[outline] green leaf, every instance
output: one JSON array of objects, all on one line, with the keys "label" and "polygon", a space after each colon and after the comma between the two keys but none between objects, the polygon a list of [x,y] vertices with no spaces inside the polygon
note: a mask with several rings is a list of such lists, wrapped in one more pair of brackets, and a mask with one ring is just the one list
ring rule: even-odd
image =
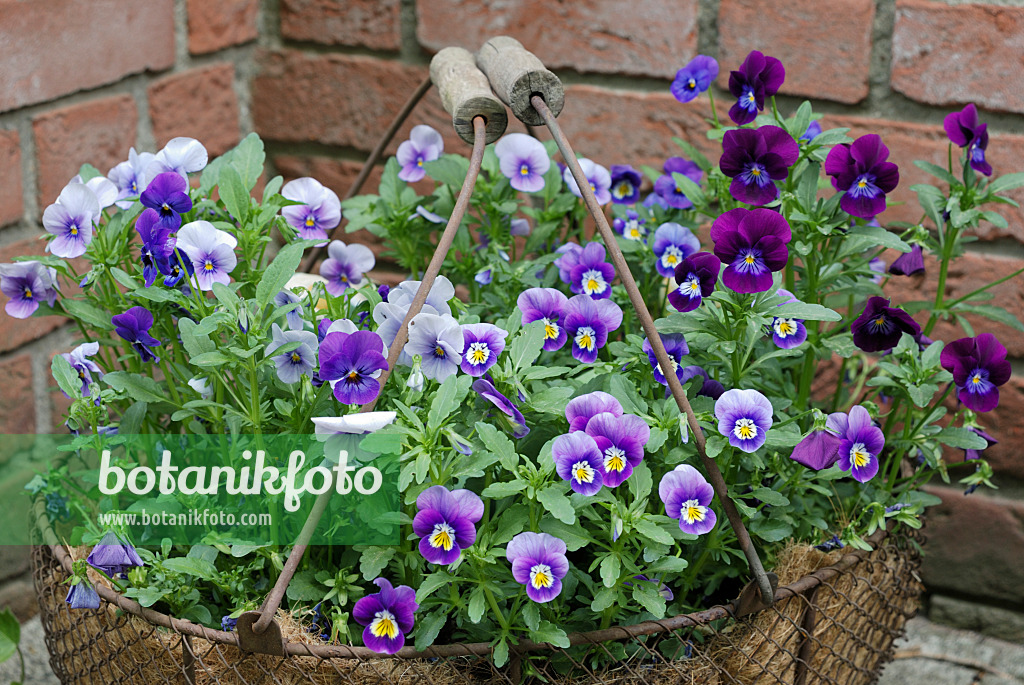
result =
[{"label": "green leaf", "polygon": [[481,440],[489,451],[497,456],[502,467],[508,471],[512,471],[518,466],[519,457],[512,442],[508,436],[493,426],[482,422],[476,422],[475,427]]},{"label": "green leaf", "polygon": [[102,330],[113,330],[114,326],[112,322],[110,313],[102,310],[84,301],[66,298],[59,301],[65,310],[73,317],[94,328]]},{"label": "green leaf", "polygon": [[848,237],[857,237],[869,239],[871,247],[882,247],[891,248],[906,253],[911,251],[911,246],[900,238],[894,233],[889,231],[882,227],[878,226],[861,225],[851,227],[848,233]]},{"label": "green leaf", "polygon": [[811,141],[811,145],[816,146],[825,146],[845,143],[853,141],[845,134],[851,129],[847,128],[836,128],[824,131],[818,135]]},{"label": "green leaf", "polygon": [[677,137],[673,137],[672,141],[683,150],[686,157],[696,163],[703,171],[708,172],[712,167],[711,163],[703,154],[687,141]]},{"label": "green leaf", "polygon": [[217,571],[214,565],[207,560],[187,557],[174,557],[176,558],[167,559],[162,562],[162,567],[177,573],[191,576],[205,580],[211,580],[217,576]]},{"label": "green leaf", "polygon": [[397,432],[393,432],[386,429],[366,435],[359,444],[360,449],[376,454],[402,454],[404,434]]},{"label": "green leaf", "polygon": [[142,288],[131,291],[127,294],[132,298],[152,302],[173,302],[185,305],[189,301],[184,297],[180,291],[168,289],[157,286],[152,286],[148,288]]},{"label": "green leaf", "polygon": [[523,490],[527,487],[527,482],[520,480],[516,480],[511,482],[501,482],[493,483],[484,489],[480,494],[483,498],[499,499],[513,495]]},{"label": "green leaf", "polygon": [[621,563],[618,557],[614,554],[610,554],[603,558],[600,564],[600,576],[605,587],[612,588],[617,584],[621,570]]},{"label": "green leaf", "polygon": [[958,180],[950,173],[946,169],[926,161],[920,160],[914,160],[914,165],[926,172],[953,186],[959,185]]},{"label": "green leaf", "polygon": [[219,195],[227,210],[235,219],[244,224],[248,218],[250,203],[249,191],[237,169],[230,165],[225,165],[220,168],[218,183]]},{"label": "green leaf", "polygon": [[190,358],[190,363],[196,366],[204,367],[219,366],[234,361],[233,358],[217,350],[200,354]]},{"label": "green leaf", "polygon": [[520,333],[512,342],[508,350],[508,357],[512,362],[514,370],[519,371],[530,367],[540,354],[544,343],[544,324],[540,320],[524,326]]},{"label": "green leaf", "polygon": [[110,267],[109,271],[116,281],[130,290],[138,289],[140,285],[138,281],[132,276],[126,272],[116,267]]},{"label": "green leaf", "polygon": [[859,351],[852,339],[852,334],[848,333],[843,333],[824,339],[824,346],[841,357],[846,358],[851,357]]},{"label": "green leaf", "polygon": [[264,143],[256,133],[249,133],[231,152],[230,161],[232,166],[237,173],[247,193],[254,188],[259,177],[263,172],[265,160]]},{"label": "green leaf", "polygon": [[527,628],[531,630],[538,630],[540,623],[540,613],[538,604],[532,601],[527,603],[523,610],[522,615]]},{"label": "green leaf", "polygon": [[610,588],[602,588],[595,594],[594,599],[591,604],[591,610],[596,613],[601,613],[606,609],[614,605],[617,598],[617,594],[615,590]]},{"label": "green leaf", "polygon": [[144,587],[142,588],[130,588],[128,592],[128,596],[133,597],[144,607],[150,607],[160,600],[171,591],[170,590],[153,587]]},{"label": "green leaf", "polygon": [[427,429],[431,431],[437,430],[453,412],[459,409],[468,392],[470,386],[474,379],[473,377],[465,374],[453,375],[444,380],[435,395],[428,413]]},{"label": "green leaf", "polygon": [[810,101],[804,101],[798,108],[791,123],[787,122],[787,128],[789,133],[795,140],[799,140],[801,136],[805,133],[812,119],[812,107]]},{"label": "green leaf", "polygon": [[839,313],[822,305],[797,302],[781,305],[771,310],[770,314],[777,317],[819,321],[841,321],[842,317]]},{"label": "green leaf", "polygon": [[558,386],[547,388],[535,394],[530,397],[529,404],[535,411],[545,413],[560,415],[564,413],[568,398],[574,394],[575,390],[570,386]]},{"label": "green leaf", "polygon": [[668,533],[655,523],[646,519],[640,519],[633,524],[634,529],[643,536],[651,541],[667,545],[673,544],[674,540]]},{"label": "green leaf", "polygon": [[537,630],[530,630],[530,638],[534,641],[540,643],[548,643],[557,647],[568,648],[571,644],[564,630],[552,623],[546,620],[542,620]]},{"label": "green leaf", "polygon": [[453,582],[453,576],[443,571],[436,571],[432,573],[427,574],[417,590],[416,595],[417,602],[421,603],[435,591],[439,588]]},{"label": "green leaf", "polygon": [[507,509],[501,513],[498,522],[497,528],[491,539],[491,545],[500,545],[506,543],[516,535],[523,531],[526,525],[529,521],[529,508],[521,504],[517,504]]},{"label": "green leaf", "polygon": [[60,355],[55,355],[51,362],[51,373],[53,377],[57,382],[62,391],[72,398],[76,398],[81,397],[82,387],[82,381],[66,358]]},{"label": "green leaf", "polygon": [[462,186],[469,167],[469,160],[461,155],[446,154],[438,159],[423,163],[423,169],[430,178],[458,190]]},{"label": "green leaf", "polygon": [[524,381],[539,380],[556,377],[565,377],[571,371],[570,367],[553,366],[555,367],[539,366],[530,369],[523,378]]},{"label": "green leaf", "polygon": [[447,618],[446,614],[442,609],[429,614],[425,617],[417,617],[417,629],[415,641],[415,649],[421,651],[433,644],[442,628],[445,624]]},{"label": "green leaf", "polygon": [[5,608],[0,614],[0,663],[3,663],[13,656],[17,651],[20,640],[20,625],[17,619],[9,608]]},{"label": "green leaf", "polygon": [[133,435],[141,433],[141,426],[147,412],[148,406],[147,402],[134,402],[123,414],[119,426],[119,433],[122,435]]},{"label": "green leaf", "polygon": [[958,310],[976,314],[997,322],[1004,324],[1019,331],[1024,331],[1024,325],[1012,314],[1005,309],[996,305],[976,304],[969,304],[962,303],[957,306]]},{"label": "green leaf", "polygon": [[640,500],[649,496],[653,486],[653,479],[650,468],[643,461],[634,468],[632,476],[627,480],[631,494],[635,500]]},{"label": "green leaf", "polygon": [[765,487],[761,487],[754,490],[750,495],[764,503],[773,506],[788,506],[791,502],[785,495],[770,488]]},{"label": "green leaf", "polygon": [[163,390],[155,380],[149,377],[122,371],[116,371],[104,374],[102,381],[119,392],[124,392],[137,401],[152,403],[166,402],[166,396]]},{"label": "green leaf", "polygon": [[266,306],[281,291],[296,272],[300,264],[304,248],[304,243],[292,243],[282,248],[261,276],[256,289],[256,300],[260,307]]},{"label": "green leaf", "polygon": [[707,205],[707,199],[703,191],[700,186],[682,173],[673,172],[672,175],[677,187],[696,208]]},{"label": "green leaf", "polygon": [[507,639],[503,636],[494,646],[492,653],[493,664],[499,669],[507,664],[509,656],[509,644]]},{"label": "green leaf", "polygon": [[759,518],[752,521],[750,528],[751,532],[767,542],[778,542],[787,538],[792,534],[792,526],[784,521],[771,519]]},{"label": "green leaf", "polygon": [[388,547],[372,546],[364,549],[361,554],[360,559],[360,571],[366,581],[371,581],[377,578],[393,557],[396,551],[394,547]]},{"label": "green leaf", "polygon": [[545,517],[540,523],[541,531],[562,539],[566,543],[568,551],[577,551],[585,546],[593,540],[582,526],[566,524],[556,519]]},{"label": "green leaf", "polygon": [[626,413],[641,415],[647,414],[648,408],[646,401],[641,398],[636,389],[635,384],[630,381],[624,374],[616,374],[612,376],[610,386],[610,392],[622,405]]},{"label": "green leaf", "polygon": [[993,194],[997,194],[1006,191],[1014,189],[1018,187],[1024,186],[1024,172],[1018,172],[1000,176],[1000,177],[992,181],[988,187],[988,191]]},{"label": "green leaf", "polygon": [[555,484],[537,492],[537,499],[544,507],[549,512],[557,519],[569,525],[574,524],[576,519],[575,511],[569,498],[562,492],[563,484]]},{"label": "green leaf", "polygon": [[687,560],[677,557],[661,557],[645,568],[647,571],[653,573],[678,573],[684,571],[688,566]]},{"label": "green leaf", "polygon": [[982,217],[987,221],[997,227],[1003,229],[1007,229],[1009,225],[1006,219],[1001,215],[993,211],[982,211]]},{"label": "green leaf", "polygon": [[634,581],[632,596],[634,600],[652,614],[658,619],[663,618],[665,614],[666,606],[665,598],[661,594],[656,584],[637,580],[639,581]]},{"label": "green leaf", "polygon": [[942,216],[946,202],[946,198],[942,191],[936,187],[928,184],[917,184],[909,188],[918,194],[918,201],[925,213],[937,227],[944,223]]},{"label": "green leaf", "polygon": [[208,352],[215,350],[216,346],[208,336],[199,334],[196,330],[200,325],[185,317],[181,317],[178,322],[178,328],[181,339],[186,351],[190,357],[195,357]]},{"label": "green leaf", "polygon": [[468,615],[471,622],[475,624],[479,623],[482,619],[486,609],[486,598],[482,586],[478,586],[473,590],[468,603]]},{"label": "green leaf", "polygon": [[941,430],[935,437],[942,443],[955,448],[966,449],[983,450],[987,448],[988,444],[986,440],[980,436],[966,428],[960,427],[948,427]]},{"label": "green leaf", "polygon": [[323,599],[327,591],[315,581],[313,571],[308,570],[296,573],[288,585],[286,594],[289,600],[296,601],[310,601],[314,602]]}]

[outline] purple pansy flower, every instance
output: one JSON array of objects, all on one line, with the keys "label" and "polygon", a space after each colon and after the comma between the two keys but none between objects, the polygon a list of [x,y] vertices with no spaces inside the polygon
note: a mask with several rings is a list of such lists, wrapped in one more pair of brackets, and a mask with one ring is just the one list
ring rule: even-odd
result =
[{"label": "purple pansy flower", "polygon": [[875,257],[869,261],[868,268],[874,275],[870,278],[871,282],[877,285],[882,283],[886,269],[886,262],[879,257]]},{"label": "purple pansy flower", "polygon": [[609,299],[595,300],[586,295],[577,295],[570,298],[566,307],[565,325],[567,336],[572,342],[572,356],[582,363],[591,363],[596,360],[598,351],[607,341],[609,333],[617,329],[622,324],[622,309]]},{"label": "purple pansy flower", "polygon": [[430,126],[421,124],[413,127],[410,134],[410,139],[400,144],[396,153],[397,161],[402,167],[398,174],[399,179],[408,182],[415,182],[424,178],[425,174],[423,163],[439,159],[444,150],[444,141],[440,134]]},{"label": "purple pansy flower", "polygon": [[587,295],[594,299],[606,299],[611,296],[612,288],[611,284],[615,276],[615,271],[612,265],[604,261],[606,254],[605,247],[599,242],[590,242],[577,254],[577,262],[570,272],[570,288],[573,293]]},{"label": "purple pansy flower", "polygon": [[237,239],[231,234],[214,227],[210,222],[200,220],[186,224],[177,232],[176,247],[187,256],[194,270],[191,282],[203,291],[211,291],[214,281],[226,285],[230,283],[229,275],[238,262],[234,250],[237,246]]},{"label": "purple pansy flower", "polygon": [[687,257],[697,252],[700,248],[700,242],[690,229],[674,222],[668,222],[660,225],[654,234],[653,253],[657,259],[656,266],[658,273],[667,278],[675,275],[676,267]]},{"label": "purple pansy flower", "polygon": [[524,237],[529,236],[531,232],[531,227],[528,221],[522,218],[515,218],[510,221],[510,236]]},{"label": "purple pansy flower", "polygon": [[868,412],[862,405],[856,405],[850,410],[849,415],[840,412],[829,414],[826,427],[840,437],[838,465],[843,471],[851,471],[852,478],[860,482],[866,482],[875,476],[879,469],[879,457],[884,445],[884,436],[882,430],[874,425]]},{"label": "purple pansy flower", "polygon": [[787,245],[791,238],[791,229],[786,220],[778,213],[767,209],[750,210],[737,208],[726,212],[716,219],[711,229],[711,237],[714,242],[714,253],[726,266],[722,276],[724,285],[739,293],[753,293],[767,291],[773,284],[772,272],[785,268],[789,255]]},{"label": "purple pansy flower", "polygon": [[158,216],[157,226],[164,228],[174,231],[182,224],[181,215],[191,210],[193,205],[192,201],[188,193],[188,184],[186,179],[174,172],[164,172],[156,176],[148,185],[141,195],[140,200],[143,206],[155,210]]},{"label": "purple pansy flower", "polygon": [[414,623],[414,615],[419,606],[415,599],[415,591],[408,586],[393,587],[389,581],[383,578],[378,578],[373,582],[380,588],[380,592],[368,595],[357,601],[352,613],[354,619],[361,625],[365,626],[362,636],[364,645],[376,653],[395,654],[404,646],[406,634],[412,631]]},{"label": "purple pansy flower", "polygon": [[469,490],[461,489],[449,491],[439,484],[424,490],[417,498],[416,503],[418,511],[413,521],[414,532],[420,537],[419,550],[428,562],[440,565],[452,565],[459,557],[462,550],[473,545],[476,539],[475,524],[483,517],[484,505],[479,496]]},{"label": "purple pansy flower", "polygon": [[987,444],[985,448],[981,449],[964,449],[964,460],[966,461],[980,459],[981,457],[981,452],[993,445],[998,444],[998,440],[993,437],[982,430],[978,428],[971,426],[968,430],[983,438]]},{"label": "purple pansy flower", "polygon": [[[599,205],[605,205],[612,200],[610,189],[612,181],[609,171],[604,167],[586,158],[579,158],[578,162],[592,190]],[[563,172],[563,179],[569,191],[574,195],[581,198],[582,194],[578,185],[570,170],[566,168]]]},{"label": "purple pansy flower", "polygon": [[897,275],[912,275],[925,272],[922,247],[918,244],[913,244],[910,252],[901,254],[893,263],[889,268],[889,273]]},{"label": "purple pansy flower", "polygon": [[159,358],[148,348],[158,347],[163,343],[153,337],[149,333],[154,321],[153,316],[149,310],[141,306],[135,306],[121,314],[113,316],[111,320],[115,327],[115,332],[123,339],[130,343],[131,347],[138,352],[143,362],[159,362]]},{"label": "purple pansy flower", "polygon": [[685,384],[689,380],[697,376],[703,377],[703,384],[696,394],[709,397],[716,400],[725,392],[725,388],[719,381],[712,379],[706,371],[701,367],[696,365],[693,365],[682,368],[678,375],[681,384]]},{"label": "purple pansy flower", "polygon": [[[650,437],[650,429],[644,420],[637,416],[631,415],[616,416],[612,413],[604,412],[596,415],[586,423],[585,433],[593,438],[601,455],[603,484],[609,487],[616,487],[629,478],[635,468],[644,458],[644,448]],[[568,435],[578,435],[578,431]]]},{"label": "purple pansy flower", "polygon": [[70,609],[98,609],[100,605],[100,599],[94,587],[87,581],[84,580],[71,586],[66,596],[66,601]]},{"label": "purple pansy flower", "polygon": [[868,301],[863,312],[851,325],[853,341],[857,347],[866,352],[877,352],[890,349],[898,343],[904,332],[916,336],[921,333],[921,328],[907,313],[898,308],[889,306],[890,299],[874,295]]},{"label": "purple pansy flower", "polygon": [[505,347],[505,342],[508,332],[492,324],[486,323],[462,325],[464,344],[461,366],[462,371],[473,376],[481,376],[495,364],[498,357]]},{"label": "purple pansy flower", "polygon": [[138,217],[135,224],[135,229],[141,240],[140,256],[143,267],[143,274],[145,287],[151,287],[160,271],[160,264],[168,261],[175,248],[175,240],[172,236],[173,229],[161,225],[158,211],[147,207]]},{"label": "purple pansy flower", "polygon": [[462,330],[457,321],[452,317],[421,312],[414,317],[409,325],[409,338],[404,350],[412,357],[419,355],[422,361],[422,370],[426,378],[442,382],[451,375],[456,374],[462,361],[462,354],[465,349],[465,341]]},{"label": "purple pansy flower", "polygon": [[[317,360],[318,342],[316,334],[301,330],[293,330],[283,331],[276,323],[272,325],[272,340],[265,350],[268,357],[273,357],[278,377],[282,382],[289,384],[298,382],[304,374],[312,379]],[[299,342],[299,347],[289,352],[277,355],[273,354],[276,349],[288,343]]]},{"label": "purple pansy flower", "polygon": [[107,176],[110,181],[116,186],[118,192],[114,203],[121,209],[129,209],[134,202],[126,198],[138,198],[144,188],[145,174],[146,170],[155,158],[155,154],[147,152],[137,153],[134,147],[130,147],[128,160],[120,163],[111,169]]},{"label": "purple pansy flower", "polygon": [[[659,334],[662,342],[672,361],[673,371],[680,378],[682,357],[689,353],[689,349],[683,334],[679,333]],[[642,346],[643,350],[647,355],[652,368],[655,381],[666,386],[668,382],[655,355],[654,349],[649,339],[645,338]]]},{"label": "purple pansy flower", "polygon": [[640,188],[642,181],[642,175],[630,165],[621,165],[613,164],[610,168],[611,183],[610,190],[612,202],[619,204],[634,204],[639,200]]},{"label": "purple pansy flower", "polygon": [[672,471],[665,474],[659,484],[659,495],[665,507],[666,515],[674,519],[678,519],[680,528],[683,532],[695,535],[702,535],[713,529],[717,520],[715,512],[710,507],[714,494],[713,488],[695,467],[685,464],[680,464]]},{"label": "purple pansy flower", "polygon": [[[778,317],[774,317],[771,326],[773,341],[777,347],[784,349],[792,349],[802,344],[807,339],[807,330],[802,319]],[[780,306],[791,303],[799,303],[798,299],[790,292],[784,289],[778,289],[777,295],[787,298]]]},{"label": "purple pansy flower", "polygon": [[702,177],[703,172],[697,164],[681,157],[671,157],[663,165],[664,174],[655,181],[654,188],[654,193],[649,199],[655,195],[661,198],[664,203],[668,207],[679,209],[687,209],[693,206],[692,202],[678,185],[672,174],[677,173],[684,175],[695,183],[699,183]]},{"label": "purple pansy flower", "polygon": [[950,140],[961,148],[967,148],[969,165],[976,171],[987,176],[991,176],[993,167],[986,161],[985,154],[988,142],[987,124],[979,123],[977,110],[974,104],[970,103],[960,112],[953,112],[947,115],[944,120],[944,128]]},{"label": "purple pansy flower", "polygon": [[627,210],[625,218],[618,217],[613,220],[613,228],[627,240],[645,242],[647,231],[644,225],[646,223],[645,219],[641,218],[637,212],[633,210]]},{"label": "purple pansy flower", "polygon": [[88,564],[102,571],[110,578],[126,572],[129,568],[143,566],[143,562],[132,545],[120,539],[118,535],[112,531],[108,531],[87,557]]},{"label": "purple pansy flower", "polygon": [[368,331],[357,331],[353,333],[333,332],[328,333],[320,344],[318,352],[320,365],[319,376],[321,380],[330,382],[336,399],[345,405],[365,404],[375,399],[381,389],[377,378],[382,370],[387,368],[387,362],[382,353],[383,342],[378,334]]},{"label": "purple pansy flower", "polygon": [[808,125],[804,133],[800,136],[799,140],[812,141],[816,137],[821,134],[822,130],[820,122],[816,120],[812,120]]},{"label": "purple pansy flower", "polygon": [[280,212],[290,226],[295,229],[301,239],[328,239],[328,232],[340,223],[342,216],[340,201],[336,193],[315,179],[308,177],[302,177],[288,182],[281,189],[281,195],[285,198],[302,204],[283,207]]},{"label": "purple pansy flower", "polygon": [[492,282],[493,278],[491,269],[485,269],[477,273],[474,277],[474,281],[483,286],[488,285]]},{"label": "purple pansy flower", "polygon": [[115,203],[119,193],[117,186],[110,180],[103,176],[96,176],[84,182],[81,175],[76,175],[71,179],[70,184],[84,184],[88,189],[94,193],[100,210],[105,209]]},{"label": "purple pansy flower", "polygon": [[990,333],[984,333],[976,337],[965,337],[952,342],[943,348],[940,357],[941,366],[953,375],[959,399],[967,408],[977,412],[987,412],[996,408],[999,401],[999,392],[998,387],[1006,383],[1011,375],[1011,363],[1006,361],[1007,349]]},{"label": "purple pansy flower", "polygon": [[320,265],[320,273],[327,281],[326,290],[333,295],[338,296],[342,295],[346,289],[360,283],[365,273],[375,266],[375,258],[371,250],[366,246],[359,244],[346,245],[343,241],[337,240],[331,242],[328,247],[329,258]]},{"label": "purple pansy flower", "polygon": [[552,453],[558,475],[564,480],[568,481],[573,491],[588,496],[596,494],[604,484],[604,459],[602,453],[593,437],[585,432],[577,431],[557,437],[552,446]]},{"label": "purple pansy flower", "polygon": [[[450,316],[451,312],[449,302],[455,295],[454,285],[445,276],[437,276],[431,287],[425,302],[439,314]],[[408,308],[412,303],[421,284],[421,281],[408,280],[403,282],[388,292],[387,301],[400,307]]]},{"label": "purple pansy flower", "polygon": [[799,146],[785,130],[776,126],[763,126],[757,129],[738,129],[726,131],[723,141],[723,152],[720,162],[720,170],[728,177],[733,178],[729,191],[736,200],[755,205],[765,205],[777,199],[780,193],[775,181],[787,179],[790,167],[799,159]]},{"label": "purple pansy flower", "polygon": [[684,103],[690,102],[700,94],[708,90],[712,82],[717,78],[719,71],[719,65],[714,58],[703,55],[697,55],[687,65],[678,71],[670,87],[670,92],[679,102]]},{"label": "purple pansy flower", "polygon": [[61,192],[56,202],[44,210],[42,221],[44,228],[56,237],[45,248],[58,258],[74,258],[84,254],[93,237],[94,221],[98,219],[100,212],[99,204],[95,194],[86,185],[79,183],[69,183]]},{"label": "purple pansy flower", "polygon": [[572,281],[571,276],[572,269],[579,264],[579,259],[583,249],[579,244],[569,242],[558,247],[556,253],[562,255],[555,259],[553,263],[559,271],[559,277],[561,281],[570,285]]},{"label": "purple pansy flower", "polygon": [[153,160],[148,166],[146,172],[147,183],[161,173],[174,171],[187,181],[187,174],[200,171],[205,168],[208,161],[208,153],[205,147],[198,141],[192,138],[184,137],[177,137],[172,139],[154,156]]},{"label": "purple pansy flower", "polygon": [[859,138],[851,144],[840,144],[830,149],[825,164],[825,173],[832,177],[832,184],[837,191],[846,191],[840,201],[841,209],[851,215],[869,220],[886,209],[886,194],[895,189],[900,178],[897,165],[886,160],[890,153],[877,134],[869,134]]},{"label": "purple pansy flower", "polygon": [[602,413],[609,413],[616,417],[621,417],[624,413],[621,405],[615,397],[603,391],[595,391],[577,397],[568,402],[564,413],[569,423],[569,432],[584,431],[592,418]]},{"label": "purple pansy flower", "polygon": [[829,468],[838,461],[841,439],[830,430],[813,430],[795,446],[790,456],[791,459],[807,467],[818,471]]},{"label": "purple pansy flower", "polygon": [[753,121],[764,106],[766,97],[774,96],[784,82],[785,72],[783,65],[779,60],[755,50],[750,52],[738,70],[730,72],[729,90],[738,100],[729,110],[729,115],[733,122],[741,126]]},{"label": "purple pansy flower", "polygon": [[56,300],[58,289],[55,269],[47,267],[36,261],[27,261],[10,264],[0,264],[0,290],[10,299],[5,305],[5,311],[14,318],[23,319],[30,317],[38,308],[40,302],[45,302],[52,307]]},{"label": "purple pansy flower", "polygon": [[512,188],[521,192],[538,192],[544,189],[545,183],[544,176],[550,168],[551,160],[544,145],[534,137],[521,133],[509,133],[499,140],[493,149],[499,161],[500,172],[509,179]]},{"label": "purple pansy flower", "polygon": [[567,333],[563,323],[568,303],[568,298],[558,290],[551,288],[531,288],[520,294],[517,300],[517,305],[522,313],[522,324],[526,325],[535,321],[543,321],[545,334],[544,350],[550,351],[560,349],[567,340]]},{"label": "purple pansy flower", "polygon": [[544,603],[554,599],[562,589],[561,579],[568,573],[569,565],[566,556],[567,546],[563,540],[545,533],[524,532],[513,537],[506,547],[506,558],[511,563],[513,576],[518,583],[525,585],[528,597],[535,602]]},{"label": "purple pansy flower", "polygon": [[475,380],[471,388],[482,397],[498,408],[509,421],[515,438],[524,438],[531,430],[526,425],[524,416],[514,404],[494,386],[493,382],[486,377]]},{"label": "purple pansy flower", "polygon": [[721,268],[721,260],[713,254],[705,252],[698,252],[682,259],[675,268],[674,276],[678,287],[671,290],[668,296],[669,301],[675,309],[681,312],[691,311],[700,306],[702,299],[708,297],[714,290]]},{"label": "purple pansy flower", "polygon": [[773,408],[770,402],[762,393],[752,389],[730,389],[723,393],[715,403],[715,414],[719,421],[719,432],[728,438],[730,445],[748,453],[756,451],[765,443],[767,433],[773,422]]},{"label": "purple pansy flower", "polygon": [[[303,307],[299,305],[286,313],[286,322],[290,330],[303,330],[305,326],[305,322],[302,317],[303,313]],[[273,301],[275,307],[281,307],[293,304],[299,304],[301,300],[300,296],[289,289],[281,290],[274,298]],[[327,318],[327,326],[330,326],[330,320]]]},{"label": "purple pansy flower", "polygon": [[88,358],[98,353],[99,342],[82,343],[69,353],[64,353],[60,355],[70,364],[82,382],[81,394],[85,397],[90,397],[90,384],[102,378],[103,373],[99,366]]}]

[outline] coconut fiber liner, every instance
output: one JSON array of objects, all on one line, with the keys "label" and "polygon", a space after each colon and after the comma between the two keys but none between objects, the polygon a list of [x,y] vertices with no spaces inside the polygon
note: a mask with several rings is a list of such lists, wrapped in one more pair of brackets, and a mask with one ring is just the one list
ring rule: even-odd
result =
[{"label": "coconut fiber liner", "polygon": [[893,643],[917,608],[921,586],[918,575],[921,534],[903,527],[871,536],[873,552],[836,550],[827,554],[807,545],[792,544],[781,553],[774,570],[780,580],[775,604],[769,609],[741,599],[692,614],[569,636],[573,646],[565,649],[523,641],[513,650],[505,667],[493,667],[487,643],[437,645],[421,653],[408,646],[395,657],[378,656],[365,648],[323,643],[290,613],[278,611],[286,657],[240,650],[237,633],[213,630],[139,606],[94,577],[102,601],[98,610],[70,610],[64,601],[72,560],[84,552],[56,545],[51,530],[40,527],[35,532],[42,543],[33,547],[32,569],[51,666],[63,684],[76,685],[191,683],[197,685],[237,683],[292,685],[302,683],[450,685],[535,682],[562,685],[589,683],[666,685],[672,683],[807,684],[861,685],[874,682],[882,666],[892,657]]}]

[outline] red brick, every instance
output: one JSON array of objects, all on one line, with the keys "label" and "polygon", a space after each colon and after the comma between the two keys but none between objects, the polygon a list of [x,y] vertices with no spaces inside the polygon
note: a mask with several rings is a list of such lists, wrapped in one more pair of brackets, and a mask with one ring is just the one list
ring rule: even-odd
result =
[{"label": "red brick", "polygon": [[361,46],[378,50],[397,50],[401,47],[400,0],[282,0],[280,10],[282,36],[288,39],[334,45]]},{"label": "red brick", "polygon": [[212,156],[223,153],[240,141],[239,106],[234,87],[234,65],[230,63],[219,63],[172,75],[155,82],[148,87],[149,108],[154,137],[160,147],[173,137],[188,136],[201,141]]},{"label": "red brick", "polygon": [[0,130],[0,187],[3,191],[0,195],[0,227],[20,220],[23,216],[20,138],[17,132],[12,130]]},{"label": "red brick", "polygon": [[0,375],[4,380],[4,392],[0,397],[0,434],[27,434],[35,432],[36,422],[35,406],[32,381],[31,355],[24,353],[0,362]]},{"label": "red brick", "polygon": [[257,0],[219,0],[213,3],[206,0],[188,0],[187,7],[189,42],[189,51],[193,54],[203,54],[255,40],[258,36],[257,19],[259,9]]},{"label": "red brick", "polygon": [[513,36],[552,70],[567,68],[582,72],[611,73],[670,78],[696,54],[698,2],[694,0],[639,0],[626,4],[616,0],[594,0],[590,2],[545,2],[541,0],[518,0],[479,2],[472,0],[417,0],[417,37],[423,46],[434,52],[450,45],[457,45],[474,52],[489,38],[499,35]]},{"label": "red brick", "polygon": [[[922,212],[915,192],[909,189],[915,184],[926,183],[940,187],[945,192],[949,191],[942,181],[919,169],[912,163],[916,160],[923,160],[946,168],[949,142],[942,126],[845,116],[827,115],[823,121],[823,127],[847,127],[851,129],[849,135],[854,138],[870,133],[878,133],[890,150],[890,160],[898,165],[900,173],[900,184],[891,196],[890,208],[880,216],[880,221],[903,221],[915,223],[921,219]],[[996,176],[1015,172],[1021,169],[1020,159],[1024,156],[1024,136],[990,131],[990,141],[987,157],[993,167]],[[1002,229],[983,221],[976,234],[982,241],[1010,237],[1024,243],[1024,210],[1003,204],[991,204],[983,208],[1001,214],[1008,222],[1008,228]],[[1024,187],[1005,193],[1008,197],[1024,205]],[[959,164],[960,150],[954,146],[954,170]]]},{"label": "red brick", "polygon": [[819,98],[852,104],[861,101],[868,95],[872,29],[875,11],[874,0],[847,0],[842,7],[842,22],[836,22],[836,6],[811,0],[792,0],[782,3],[765,0],[722,0],[718,14],[719,40],[720,85],[726,88],[730,71],[737,69],[750,51],[757,50],[781,60],[787,74],[780,93]]},{"label": "red brick", "polygon": [[61,108],[37,116],[32,122],[38,163],[39,208],[44,208],[54,202],[62,189],[84,163],[90,163],[104,173],[118,163],[127,159],[129,150],[136,142],[137,110],[134,99],[128,95],[118,95]]},{"label": "red brick", "polygon": [[174,0],[54,0],[46,2],[26,2],[22,0],[0,0],[0,62],[4,67],[0,72],[0,111],[5,111],[116,81],[129,74],[170,68],[174,62]]},{"label": "red brick", "polygon": [[950,5],[926,0],[897,0],[893,38],[891,84],[893,89],[917,101],[935,105],[965,104],[971,102],[993,110],[1024,112],[1024,91],[1009,84],[1024,66],[1024,8],[969,4]]}]

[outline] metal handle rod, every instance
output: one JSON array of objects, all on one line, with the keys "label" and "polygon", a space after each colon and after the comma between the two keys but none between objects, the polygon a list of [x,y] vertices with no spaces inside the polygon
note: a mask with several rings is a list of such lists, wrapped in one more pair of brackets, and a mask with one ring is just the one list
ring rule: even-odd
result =
[{"label": "metal handle rod", "polygon": [[[479,116],[474,118],[474,143],[467,174],[450,218],[395,339],[389,348],[388,366],[382,373],[378,380],[382,389],[390,375],[407,340],[409,323],[420,311],[451,247],[469,204],[482,163],[486,136],[486,120]],[[252,625],[252,631],[257,634],[263,633],[270,624],[284,596],[288,585],[304,555],[309,542],[325,510],[333,490],[329,489],[317,497],[304,525],[274,586],[262,605],[260,618]],[[373,411],[377,398],[360,407],[359,413]]]},{"label": "metal handle rod", "polygon": [[696,417],[677,376],[671,372],[673,365],[614,235],[570,144],[556,120],[555,116],[539,94],[531,97],[531,105],[539,112],[579,187],[586,206],[593,218],[611,256],[615,267],[654,351],[660,367],[670,372],[664,374],[671,392],[680,410],[684,412],[698,452],[714,489],[736,534],[758,586],[763,602],[768,605],[773,604],[773,592],[767,575],[737,509],[728,494],[726,483],[715,461],[707,456],[704,437]]}]

